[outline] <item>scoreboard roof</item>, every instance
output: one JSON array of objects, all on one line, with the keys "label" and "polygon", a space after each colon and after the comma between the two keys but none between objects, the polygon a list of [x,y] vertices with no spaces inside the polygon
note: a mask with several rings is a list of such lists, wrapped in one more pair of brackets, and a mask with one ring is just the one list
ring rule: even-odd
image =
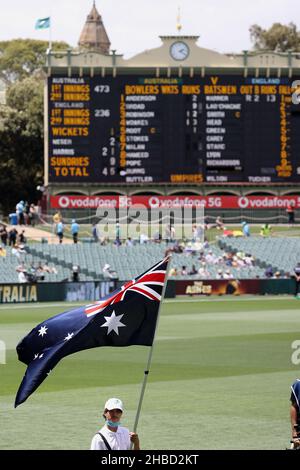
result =
[{"label": "scoreboard roof", "polygon": [[[263,75],[274,75],[278,76],[282,74],[291,76],[300,70],[300,53],[281,53],[270,51],[244,51],[240,54],[222,54],[213,50],[200,47],[197,43],[198,36],[179,36],[159,36],[163,43],[160,47],[147,50],[140,53],[129,59],[125,59],[114,51],[110,54],[103,54],[91,51],[81,52],[74,50],[62,51],[58,52],[48,49],[46,59],[46,70],[49,74],[64,74],[68,69],[68,74],[85,74],[92,75],[100,72],[103,76],[106,72],[116,74],[119,69],[124,74],[127,68],[129,74],[135,69],[154,69],[158,77],[161,69],[168,69],[168,74],[176,73],[181,74],[183,69],[191,76],[195,73],[199,74],[199,68],[201,69],[200,73],[204,75],[206,69],[212,69],[230,73],[242,73],[246,75],[254,70],[256,75],[261,75],[264,69]],[[173,52],[177,49],[177,55]]]}]

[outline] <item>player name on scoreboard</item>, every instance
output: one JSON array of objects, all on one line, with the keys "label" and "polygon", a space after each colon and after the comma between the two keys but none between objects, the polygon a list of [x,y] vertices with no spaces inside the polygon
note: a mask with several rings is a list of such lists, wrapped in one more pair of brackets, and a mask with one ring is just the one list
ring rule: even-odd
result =
[{"label": "player name on scoreboard", "polygon": [[252,182],[299,181],[300,168],[297,159],[300,149],[299,127],[300,109],[292,104],[292,90],[288,78],[276,78],[264,79],[233,76],[213,76],[201,78],[159,78],[132,76],[111,77],[52,77],[48,79],[49,137],[49,182],[159,183],[190,183],[239,181]]}]

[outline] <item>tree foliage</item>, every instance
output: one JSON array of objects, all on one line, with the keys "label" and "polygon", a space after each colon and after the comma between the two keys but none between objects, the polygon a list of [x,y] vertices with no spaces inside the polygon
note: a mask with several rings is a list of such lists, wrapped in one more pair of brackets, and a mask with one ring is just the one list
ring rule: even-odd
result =
[{"label": "tree foliage", "polygon": [[[21,199],[31,202],[37,202],[38,194],[35,187],[43,182],[43,164],[44,132],[43,125],[44,119],[43,102],[44,77],[42,69],[45,64],[45,55],[48,45],[47,41],[43,41],[28,39],[14,39],[13,41],[0,41],[0,78],[6,85],[6,105],[0,105],[0,190],[1,194],[0,203],[0,210],[5,214],[15,210],[16,203]],[[65,50],[70,46],[63,42],[56,42],[52,44],[54,50]]]},{"label": "tree foliage", "polygon": [[280,52],[285,52],[289,50],[296,52],[300,51],[300,33],[297,29],[297,26],[292,22],[287,25],[283,25],[280,23],[275,23],[268,29],[264,29],[256,24],[252,25],[250,28],[250,33],[251,41],[253,42],[255,50],[268,50]]},{"label": "tree foliage", "polygon": [[36,187],[43,179],[43,81],[33,78],[27,78],[20,82],[16,82],[7,92],[7,104],[0,107],[0,184],[1,194],[6,196],[1,198],[1,208],[6,214],[14,209],[16,203],[21,199],[32,201],[36,201]]},{"label": "tree foliage", "polygon": [[[8,41],[0,41],[0,78],[7,84],[11,84],[17,80],[21,80],[32,75],[36,71],[42,68],[45,64],[45,54],[48,47],[48,42],[39,40],[27,39],[16,39]],[[53,45],[54,50],[65,50],[69,47],[67,43],[63,42],[55,42]]]}]

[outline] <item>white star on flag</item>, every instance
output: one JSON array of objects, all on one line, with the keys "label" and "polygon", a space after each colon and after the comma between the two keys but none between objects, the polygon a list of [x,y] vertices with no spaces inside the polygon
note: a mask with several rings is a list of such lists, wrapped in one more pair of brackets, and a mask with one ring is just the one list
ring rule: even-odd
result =
[{"label": "white star on flag", "polygon": [[44,337],[42,336],[48,333],[47,332],[48,328],[46,326],[42,326],[39,331],[39,336],[40,336]]},{"label": "white star on flag", "polygon": [[39,354],[35,354],[34,356],[34,360],[36,360],[39,356]]},{"label": "white star on flag", "polygon": [[119,335],[118,329],[119,327],[123,327],[127,326],[120,322],[120,320],[123,316],[124,314],[117,316],[115,315],[115,311],[113,311],[111,317],[106,317],[105,315],[106,322],[100,327],[108,327],[107,336],[112,330],[116,332],[117,335]]},{"label": "white star on flag", "polygon": [[74,335],[73,331],[72,333],[68,333],[68,335],[63,339],[66,341],[70,340]]}]

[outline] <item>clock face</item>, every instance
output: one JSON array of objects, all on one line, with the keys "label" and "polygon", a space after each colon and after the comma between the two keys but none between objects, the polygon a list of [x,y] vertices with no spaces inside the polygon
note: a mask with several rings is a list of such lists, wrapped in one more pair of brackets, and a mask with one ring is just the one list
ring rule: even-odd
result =
[{"label": "clock face", "polygon": [[176,60],[184,60],[188,57],[189,53],[189,49],[188,45],[181,41],[180,41],[173,43],[170,48],[170,53],[173,59]]}]

